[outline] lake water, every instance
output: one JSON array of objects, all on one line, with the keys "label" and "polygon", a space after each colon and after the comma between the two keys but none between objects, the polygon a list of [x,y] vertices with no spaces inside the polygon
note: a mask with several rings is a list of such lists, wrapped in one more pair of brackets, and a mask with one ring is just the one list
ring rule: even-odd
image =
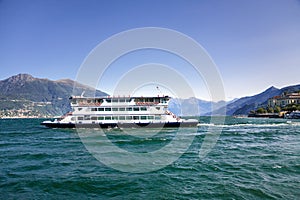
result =
[{"label": "lake water", "polygon": [[[92,135],[100,131],[96,129],[78,132],[74,129],[50,129],[40,126],[41,119],[0,119],[0,199],[299,199],[300,195],[300,122],[281,119],[226,118],[225,124],[210,124],[210,117],[200,117],[201,125],[198,129],[188,128],[179,130],[193,140],[187,142],[182,139],[182,144],[188,144],[186,152],[182,147],[177,160],[172,158],[162,152],[156,156],[150,152],[157,152],[168,144],[175,152],[177,147],[173,141],[179,133],[177,129],[164,129],[157,132],[146,129],[120,130],[104,130],[106,140],[101,140],[103,136]],[[219,127],[223,130],[216,143],[204,158],[199,158],[199,150],[204,142],[207,131],[211,127]],[[107,152],[100,152],[99,157],[95,156],[82,140],[84,136],[94,141],[93,148],[100,147]],[[123,161],[118,162],[122,157],[111,149],[117,148],[129,153],[129,157],[123,157]],[[130,159],[130,155],[146,155],[140,160]],[[159,166],[158,169],[149,170],[148,165]],[[127,172],[139,169],[138,173]],[[108,140],[112,145],[108,146]],[[158,165],[154,165],[157,159]]]}]

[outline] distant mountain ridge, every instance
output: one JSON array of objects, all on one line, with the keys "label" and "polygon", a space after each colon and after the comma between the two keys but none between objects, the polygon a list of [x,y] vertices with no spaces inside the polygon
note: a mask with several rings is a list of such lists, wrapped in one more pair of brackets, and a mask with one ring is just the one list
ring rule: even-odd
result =
[{"label": "distant mountain ridge", "polygon": [[[269,98],[279,95],[283,94],[285,92],[289,93],[293,92],[300,91],[300,84],[298,85],[288,86],[280,89],[273,87],[273,86],[264,91],[263,92],[256,95],[245,97],[243,97],[233,102],[226,105],[226,115],[247,115],[251,110],[255,110],[259,107],[263,107],[267,106],[267,102]],[[223,107],[213,112],[217,115],[223,112],[221,110],[225,108]],[[210,114],[212,113],[207,113]]]},{"label": "distant mountain ridge", "polygon": [[[0,81],[0,117],[7,116],[19,116],[20,114],[28,116],[52,116],[61,115],[71,110],[69,99],[70,95],[81,95],[83,91],[86,96],[107,96],[108,94],[90,87],[78,83],[69,79],[63,79],[54,81],[47,79],[36,78],[28,74],[19,74]],[[251,110],[255,110],[259,107],[267,105],[267,100],[272,97],[283,94],[285,92],[289,93],[291,92],[300,91],[300,84],[279,89],[272,86],[261,93],[251,96],[244,97],[227,102],[224,101],[214,102],[207,101],[195,98],[181,99],[173,98],[169,104],[169,109],[177,115],[184,116],[215,115],[222,115],[226,110],[226,115],[247,115]],[[73,90],[75,84],[76,88]]]},{"label": "distant mountain ridge", "polygon": [[197,116],[201,115],[204,116],[216,115],[216,116],[220,115],[224,115],[225,112],[227,116],[238,115],[248,115],[250,111],[255,110],[259,107],[267,107],[268,99],[275,96],[283,94],[284,92],[289,93],[293,92],[300,91],[300,84],[296,85],[289,86],[279,89],[272,86],[266,90],[258,94],[251,96],[244,97],[227,102],[223,101],[218,102],[214,102],[206,101],[194,98],[184,99],[176,99],[171,101],[169,107],[171,111],[178,115],[182,115]]},{"label": "distant mountain ridge", "polygon": [[180,99],[176,98],[172,99],[171,100],[169,104],[169,110],[176,114],[176,115],[183,116],[193,116],[206,115],[214,109],[218,109],[226,105],[227,102],[224,101],[214,102],[203,100],[193,97],[186,99]]},{"label": "distant mountain ridge", "polygon": [[[69,79],[65,79],[54,81],[47,79],[36,78],[28,74],[19,74],[0,81],[0,110],[6,111],[9,110],[29,110],[26,112],[31,112],[31,115],[37,114],[49,116],[57,115],[61,115],[71,110],[68,97],[72,95],[80,95],[84,90],[86,95],[90,95],[103,96],[108,94],[103,92],[81,84]],[[73,90],[75,84],[76,88]]]}]

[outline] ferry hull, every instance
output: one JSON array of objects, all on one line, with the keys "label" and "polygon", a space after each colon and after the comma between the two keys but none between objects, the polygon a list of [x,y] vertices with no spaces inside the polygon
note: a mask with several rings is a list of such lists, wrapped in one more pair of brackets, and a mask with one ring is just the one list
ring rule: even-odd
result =
[{"label": "ferry hull", "polygon": [[48,122],[43,122],[40,124],[50,128],[168,128],[172,127],[176,128],[181,127],[196,127],[198,123],[199,122],[176,122],[156,123],[109,123],[103,124],[99,123],[87,124],[64,123]]}]

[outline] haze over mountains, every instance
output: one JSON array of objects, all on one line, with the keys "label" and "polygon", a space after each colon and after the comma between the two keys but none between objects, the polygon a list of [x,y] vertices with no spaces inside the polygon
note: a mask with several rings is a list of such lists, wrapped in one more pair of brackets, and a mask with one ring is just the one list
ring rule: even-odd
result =
[{"label": "haze over mountains", "polygon": [[[34,78],[34,77],[28,74],[18,74],[7,79],[0,81],[0,117],[7,116],[17,116],[23,113],[26,116],[36,116],[40,117],[45,116],[52,116],[61,115],[71,110],[69,102],[69,97],[72,95],[79,95],[85,90],[84,96],[107,96],[108,94],[99,90],[94,90],[93,88],[77,83],[75,81],[68,79],[54,81],[47,79]],[[247,115],[252,110],[254,110],[261,106],[267,105],[267,100],[272,97],[287,92],[300,91],[300,84],[279,89],[274,87],[271,87],[259,94],[253,96],[245,97],[228,102],[223,101],[217,102],[210,102],[195,98],[183,99],[173,99],[169,105],[169,109],[177,115],[193,116],[206,115],[220,115],[226,111],[226,115]],[[73,91],[74,84],[76,83],[76,87]],[[196,104],[199,109],[194,109]],[[214,108],[214,112],[212,112],[212,108]]]}]

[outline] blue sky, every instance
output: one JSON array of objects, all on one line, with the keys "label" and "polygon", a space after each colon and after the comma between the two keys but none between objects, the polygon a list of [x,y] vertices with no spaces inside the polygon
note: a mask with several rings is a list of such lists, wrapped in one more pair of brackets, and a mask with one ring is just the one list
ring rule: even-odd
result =
[{"label": "blue sky", "polygon": [[[64,0],[60,1],[50,0],[0,0],[0,79],[4,79],[10,76],[20,73],[28,73],[41,78],[57,79],[68,78],[75,79],[80,66],[91,50],[104,40],[115,34],[130,29],[144,27],[162,27],[176,30],[189,36],[202,45],[217,65],[224,83],[226,98],[230,99],[258,93],[271,86],[280,87],[300,83],[300,1],[294,0],[218,0],[160,1],[132,0],[128,1],[116,0],[109,1],[91,0]],[[103,85],[104,91],[109,91],[109,85]],[[199,93],[198,97],[207,99],[207,96]]]}]

